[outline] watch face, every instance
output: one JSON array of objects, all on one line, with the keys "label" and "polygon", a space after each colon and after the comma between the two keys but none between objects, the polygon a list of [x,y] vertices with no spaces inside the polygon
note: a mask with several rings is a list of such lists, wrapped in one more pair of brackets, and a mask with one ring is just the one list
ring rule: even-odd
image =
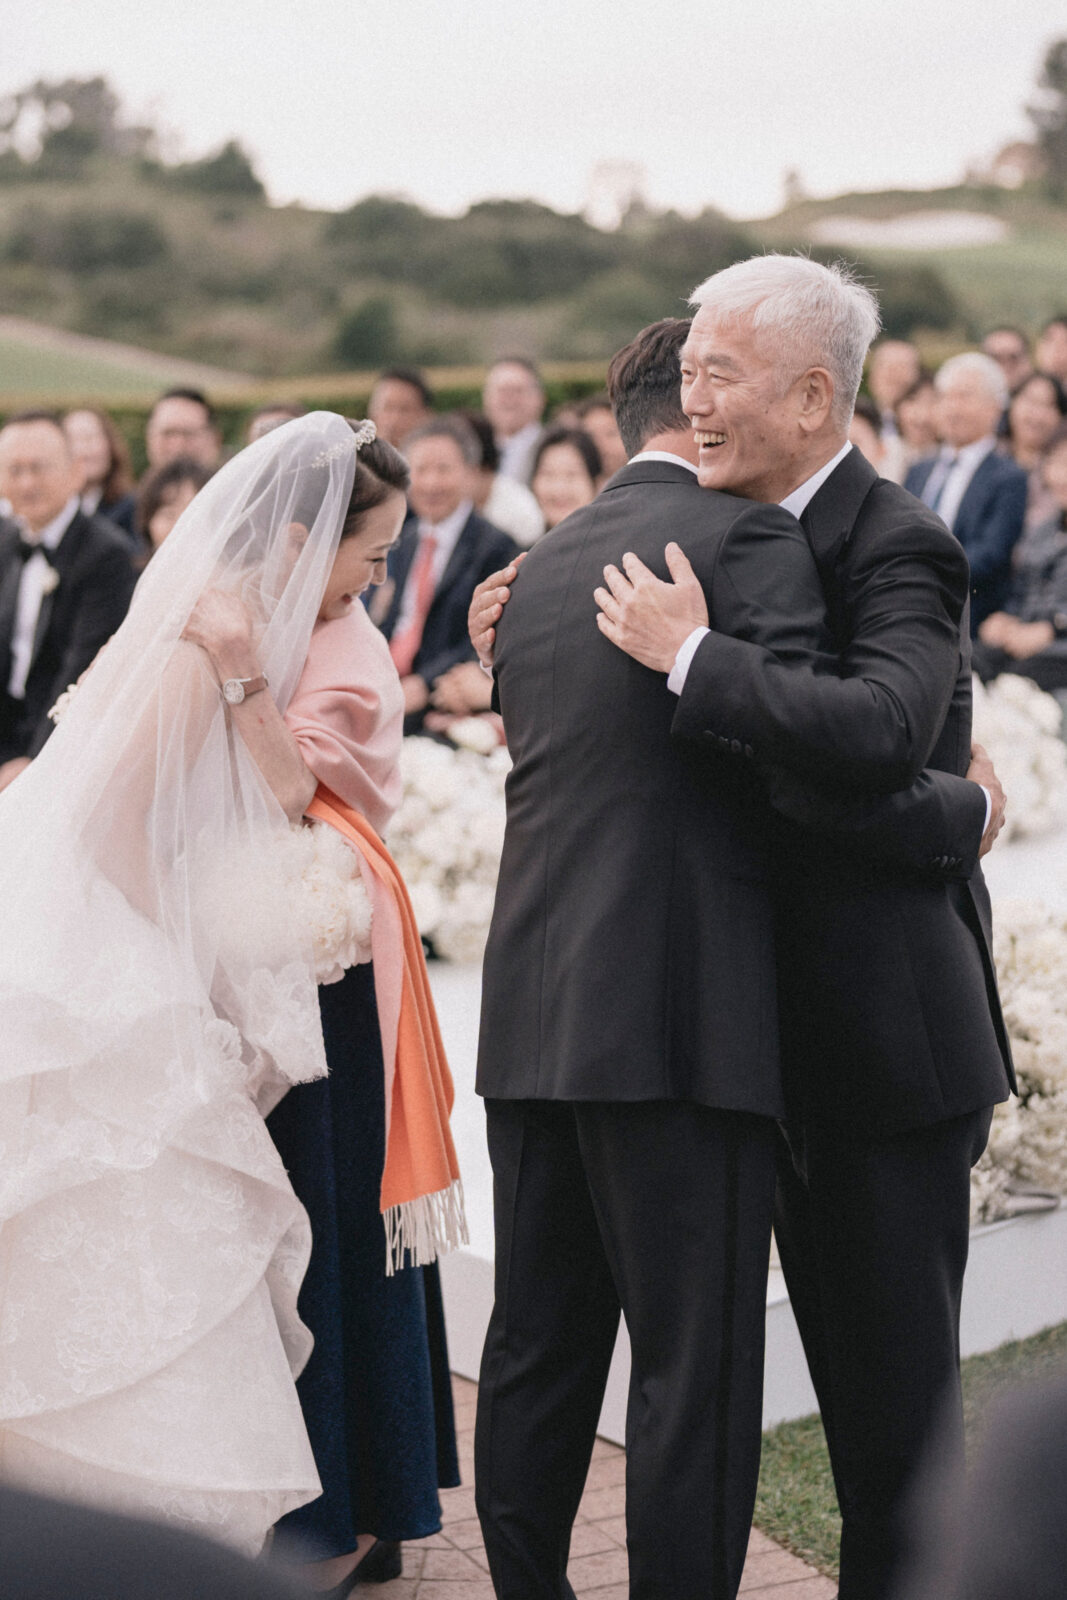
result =
[{"label": "watch face", "polygon": [[245,697],[244,685],[238,679],[229,679],[223,685],[223,695],[227,702],[234,704],[241,704]]}]

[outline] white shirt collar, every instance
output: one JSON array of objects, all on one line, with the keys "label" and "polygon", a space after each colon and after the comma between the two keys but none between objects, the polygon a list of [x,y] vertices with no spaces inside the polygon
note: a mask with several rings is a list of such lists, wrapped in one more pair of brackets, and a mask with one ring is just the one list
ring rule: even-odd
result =
[{"label": "white shirt collar", "polygon": [[696,476],[698,469],[692,462],[680,456],[670,452],[658,450],[650,450],[648,451],[640,451],[629,459],[628,465],[651,461],[664,462],[685,467]]},{"label": "white shirt collar", "polygon": [[27,543],[37,544],[49,550],[55,550],[80,507],[80,502],[78,496],[72,496],[58,515],[36,534],[29,529],[21,518],[14,519],[23,537]]},{"label": "white shirt collar", "polygon": [[780,502],[781,507],[799,519],[814,496],[837,467],[852,449],[851,441],[846,441],[842,448],[807,480]]},{"label": "white shirt collar", "polygon": [[469,499],[461,502],[454,512],[437,524],[433,524],[420,517],[418,521],[418,531],[420,538],[427,533],[432,533],[436,542],[437,562],[441,563],[443,557],[446,564],[473,509],[473,502]]},{"label": "white shirt collar", "polygon": [[941,445],[940,458],[959,467],[971,466],[976,467],[997,445],[996,437],[990,434],[957,450],[948,445]]}]

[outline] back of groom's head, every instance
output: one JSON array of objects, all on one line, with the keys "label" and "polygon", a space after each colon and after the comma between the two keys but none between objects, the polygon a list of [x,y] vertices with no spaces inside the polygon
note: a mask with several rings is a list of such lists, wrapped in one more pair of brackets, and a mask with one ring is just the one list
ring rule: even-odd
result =
[{"label": "back of groom's head", "polygon": [[685,318],[667,318],[648,326],[612,358],[608,373],[608,390],[619,431],[628,456],[638,453],[650,439],[659,434],[690,427],[680,400],[680,353],[690,330],[690,320]]}]

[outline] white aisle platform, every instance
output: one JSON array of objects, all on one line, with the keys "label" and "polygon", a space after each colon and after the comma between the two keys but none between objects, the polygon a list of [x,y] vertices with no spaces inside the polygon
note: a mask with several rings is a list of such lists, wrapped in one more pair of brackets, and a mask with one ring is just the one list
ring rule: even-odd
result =
[{"label": "white aisle platform", "polygon": [[[480,987],[480,969],[433,962],[430,976],[457,1091],[453,1127],[465,1188],[471,1244],[441,1263],[452,1369],[475,1379],[493,1293],[492,1177],[486,1152],[484,1110],[474,1090]],[[962,1314],[962,1346],[964,1355],[986,1350],[1067,1319],[1067,1206],[1057,1211],[1026,1216],[974,1230]],[[765,1427],[814,1412],[817,1405],[781,1273],[772,1270],[769,1281],[764,1410]],[[1008,845],[991,853],[988,875],[994,897],[1043,898],[1053,909],[1067,914],[1067,839]],[[623,1443],[629,1351],[624,1328],[616,1349],[599,1431],[611,1441]]]}]

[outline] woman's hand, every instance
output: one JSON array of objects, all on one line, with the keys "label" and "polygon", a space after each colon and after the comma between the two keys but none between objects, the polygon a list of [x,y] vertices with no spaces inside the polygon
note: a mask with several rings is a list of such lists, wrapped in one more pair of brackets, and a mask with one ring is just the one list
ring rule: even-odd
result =
[{"label": "woman's hand", "polygon": [[492,681],[477,662],[465,662],[456,665],[436,680],[430,700],[435,709],[454,714],[473,713],[490,709],[492,701]]},{"label": "woman's hand", "polygon": [[182,633],[184,640],[200,645],[221,675],[247,676],[256,674],[243,669],[255,665],[252,620],[249,610],[238,596],[220,589],[208,589],[201,594]]}]

